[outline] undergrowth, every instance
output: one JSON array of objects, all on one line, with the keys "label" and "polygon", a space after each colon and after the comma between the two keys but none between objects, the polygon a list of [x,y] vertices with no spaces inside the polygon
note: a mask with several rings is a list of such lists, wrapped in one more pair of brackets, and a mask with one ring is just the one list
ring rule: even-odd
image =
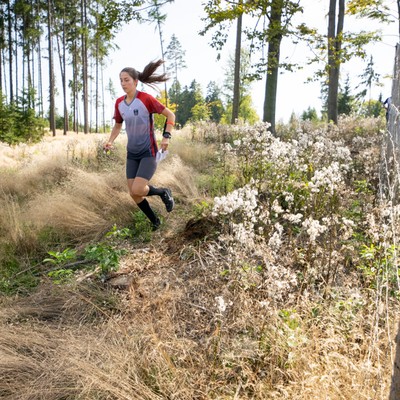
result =
[{"label": "undergrowth", "polygon": [[[152,203],[164,222],[160,231],[152,232],[144,216],[132,207],[123,179],[123,152],[117,149],[110,159],[95,152],[91,161],[70,156],[54,184],[41,185],[39,193],[21,191],[9,179],[1,200],[3,245],[1,275],[4,295],[0,315],[0,395],[5,398],[35,399],[266,399],[387,399],[394,356],[393,342],[399,298],[398,247],[400,208],[379,196],[379,164],[384,133],[382,121],[346,118],[338,126],[304,123],[281,127],[276,137],[269,134],[267,124],[227,126],[216,126],[202,123],[179,133],[169,156],[155,176],[155,182],[172,187],[177,208],[168,216],[160,203]],[[119,291],[109,284],[110,277],[131,278],[128,291]],[[191,158],[189,149],[198,149]]]}]

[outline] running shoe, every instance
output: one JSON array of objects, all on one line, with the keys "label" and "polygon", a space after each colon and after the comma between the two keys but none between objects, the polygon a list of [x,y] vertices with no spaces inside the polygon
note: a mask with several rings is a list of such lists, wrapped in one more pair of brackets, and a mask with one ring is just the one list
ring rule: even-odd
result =
[{"label": "running shoe", "polygon": [[170,189],[165,188],[164,191],[164,193],[160,196],[162,200],[166,207],[167,212],[171,212],[173,210],[174,206],[174,200]]}]

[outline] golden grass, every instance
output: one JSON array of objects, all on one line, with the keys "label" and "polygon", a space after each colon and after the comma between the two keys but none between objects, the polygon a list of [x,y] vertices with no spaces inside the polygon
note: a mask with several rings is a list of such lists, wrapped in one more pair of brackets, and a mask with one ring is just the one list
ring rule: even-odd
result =
[{"label": "golden grass", "polygon": [[112,226],[113,222],[129,218],[129,211],[133,209],[132,201],[127,193],[118,184],[112,190],[101,174],[93,173],[78,170],[71,173],[68,183],[50,195],[46,193],[37,196],[28,204],[28,212],[31,219],[39,229],[49,226],[65,233],[69,236],[86,240],[100,235]]},{"label": "golden grass", "polygon": [[[29,146],[20,146],[13,149],[14,168],[6,168],[0,179],[0,214],[1,230],[11,243],[17,246],[22,241],[26,240],[28,235],[37,236],[42,229],[51,228],[71,239],[86,241],[98,238],[115,224],[125,224],[132,219],[131,213],[137,209],[127,191],[123,155],[125,138],[122,136],[112,154],[112,158],[102,155],[102,162],[107,163],[107,168],[97,171],[96,162],[88,169],[83,161],[89,159],[95,159],[101,139],[100,135],[79,135],[79,141],[76,137],[58,136],[52,140],[46,138],[43,143]],[[154,184],[170,186],[183,202],[199,197],[194,179],[194,170],[183,164],[178,155],[170,155],[160,166],[154,178]],[[157,199],[150,199],[161,214],[166,213],[163,204]],[[3,164],[11,157],[11,147],[6,157],[2,157]],[[33,159],[24,155],[28,154],[37,156]]]},{"label": "golden grass", "polygon": [[191,140],[191,135],[190,128],[184,128],[175,135],[171,141],[171,152],[178,155],[184,164],[193,168],[197,171],[205,171],[209,172],[210,165],[212,165],[211,161],[215,160],[216,156],[215,152],[218,148],[216,146],[199,141]]},{"label": "golden grass", "polygon": [[0,169],[16,169],[34,163],[40,163],[45,160],[59,160],[70,159],[74,157],[89,157],[93,155],[96,147],[92,145],[106,140],[106,135],[102,134],[87,134],[70,132],[65,137],[61,132],[57,132],[57,136],[53,137],[48,135],[44,137],[41,142],[34,144],[21,144],[14,146],[10,146],[0,143]]},{"label": "golden grass", "polygon": [[170,187],[179,194],[179,199],[185,199],[189,202],[199,197],[198,189],[197,187],[195,178],[196,174],[192,168],[184,164],[179,156],[171,155],[168,160],[162,161],[154,177],[154,183],[160,186]]}]

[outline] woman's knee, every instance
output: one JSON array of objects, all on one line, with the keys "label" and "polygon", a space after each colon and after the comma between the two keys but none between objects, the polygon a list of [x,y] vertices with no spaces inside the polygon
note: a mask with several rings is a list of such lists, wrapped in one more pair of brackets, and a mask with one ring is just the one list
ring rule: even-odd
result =
[{"label": "woman's knee", "polygon": [[137,197],[143,197],[145,192],[145,190],[141,187],[140,187],[133,185],[134,186],[130,187],[130,194],[132,198]]},{"label": "woman's knee", "polygon": [[147,185],[147,181],[140,178],[136,178],[132,185],[130,185],[130,190],[131,196],[137,196],[142,197],[147,195],[148,189]]},{"label": "woman's knee", "polygon": [[142,196],[137,196],[131,195],[131,197],[136,204],[138,204],[143,201],[144,197]]},{"label": "woman's knee", "polygon": [[130,189],[129,193],[131,197],[135,202],[136,203],[138,203],[142,201],[144,196],[140,195],[131,189]]},{"label": "woman's knee", "polygon": [[139,203],[143,200],[144,196],[143,194],[143,190],[135,190],[135,188],[133,187],[131,188],[130,189],[130,194],[131,198],[136,202],[134,203]]}]

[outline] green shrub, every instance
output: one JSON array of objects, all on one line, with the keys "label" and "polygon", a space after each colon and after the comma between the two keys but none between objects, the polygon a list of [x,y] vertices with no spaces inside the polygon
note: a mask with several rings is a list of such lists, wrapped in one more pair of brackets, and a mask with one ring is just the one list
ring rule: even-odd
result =
[{"label": "green shrub", "polygon": [[8,144],[13,145],[23,142],[38,142],[43,136],[45,123],[43,119],[38,117],[34,109],[31,105],[34,103],[34,99],[33,90],[29,90],[20,97],[19,97],[17,102],[14,102],[7,104],[4,96],[0,92],[0,141]]}]

